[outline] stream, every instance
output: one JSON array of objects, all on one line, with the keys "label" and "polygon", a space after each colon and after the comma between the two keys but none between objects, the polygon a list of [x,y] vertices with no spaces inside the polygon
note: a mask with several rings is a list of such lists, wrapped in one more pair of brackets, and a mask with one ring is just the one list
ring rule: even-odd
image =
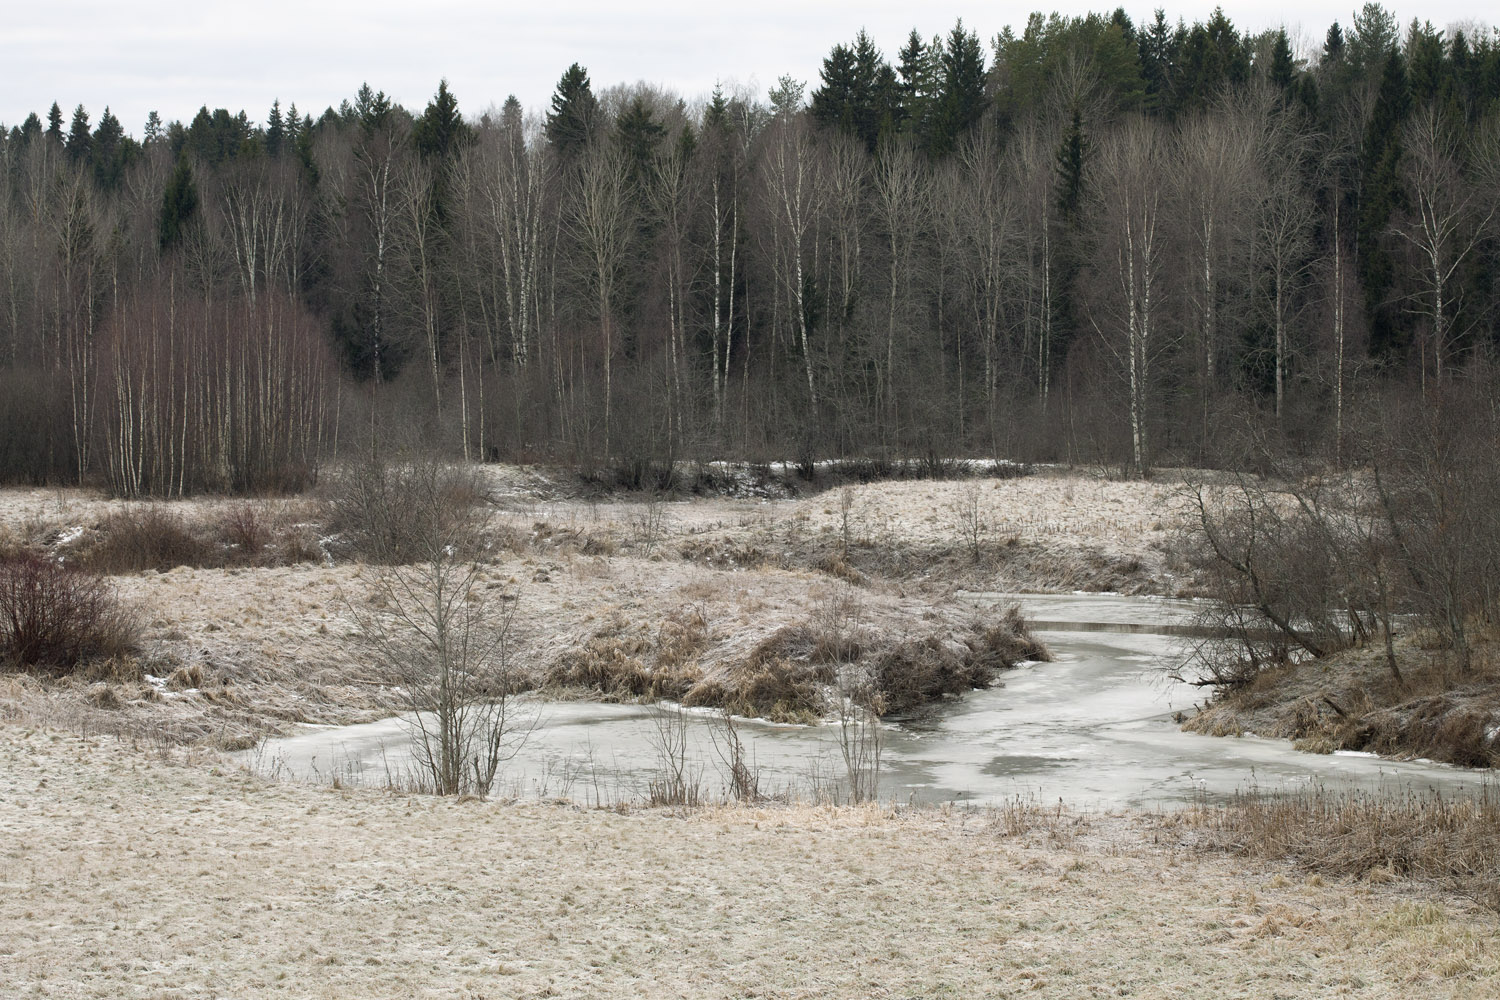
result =
[{"label": "stream", "polygon": [[[1207,691],[1168,679],[1163,668],[1181,660],[1184,639],[1138,629],[1187,625],[1195,607],[1189,602],[1092,594],[1084,595],[969,595],[962,600],[980,605],[1018,601],[1056,660],[1024,664],[1004,674],[998,684],[934,706],[917,717],[883,723],[882,800],[998,804],[1019,798],[1084,808],[1170,808],[1198,801],[1218,802],[1242,791],[1285,792],[1313,786],[1332,791],[1438,791],[1446,796],[1480,788],[1486,773],[1423,761],[1395,762],[1364,754],[1317,755],[1298,752],[1285,739],[1219,738],[1181,732],[1171,717],[1204,699]],[[537,725],[497,780],[496,794],[567,799],[589,805],[642,800],[661,771],[659,706],[577,702],[532,702]],[[241,758],[260,772],[297,779],[381,786],[403,782],[413,767],[406,730],[400,718],[344,727],[307,726],[296,735],[267,741]],[[840,786],[844,768],[836,725],[801,726],[742,719],[736,726],[763,793],[787,792],[805,797]],[[688,774],[711,800],[727,797],[726,771],[714,742],[719,726],[710,712],[687,712]]]}]

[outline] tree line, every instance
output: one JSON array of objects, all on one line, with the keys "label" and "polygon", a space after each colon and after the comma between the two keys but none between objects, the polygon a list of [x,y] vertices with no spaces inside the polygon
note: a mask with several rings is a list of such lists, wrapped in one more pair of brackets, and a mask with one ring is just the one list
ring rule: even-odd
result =
[{"label": "tree line", "polygon": [[298,488],[326,455],[366,448],[396,431],[458,456],[663,467],[680,458],[942,460],[960,453],[1112,464],[1141,475],[1157,464],[1236,465],[1254,444],[1349,461],[1363,415],[1390,391],[1425,400],[1450,384],[1483,385],[1497,337],[1496,253],[1500,250],[1500,36],[1488,28],[1440,30],[1370,4],[1313,51],[1295,52],[1285,30],[1242,33],[1221,10],[1197,24],[1107,14],[1034,16],[986,41],[960,23],[931,39],[913,31],[890,60],[866,32],[832,48],[814,86],[783,76],[766,96],[720,88],[697,102],[643,83],[596,90],[583,66],[568,67],[543,114],[527,114],[516,99],[466,117],[445,81],[418,114],[370,87],[316,117],[274,102],[265,122],[205,107],[187,125],[150,116],[138,142],[109,111],[33,114],[0,137],[0,480],[99,483],[125,495]]}]

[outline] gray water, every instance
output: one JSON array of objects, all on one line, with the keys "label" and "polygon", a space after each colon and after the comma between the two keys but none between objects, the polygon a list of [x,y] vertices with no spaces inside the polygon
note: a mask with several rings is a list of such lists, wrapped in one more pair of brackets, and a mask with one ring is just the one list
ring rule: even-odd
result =
[{"label": "gray water", "polygon": [[[1171,807],[1194,801],[1220,801],[1242,791],[1285,792],[1317,785],[1332,791],[1408,790],[1451,794],[1481,787],[1484,773],[1428,762],[1393,762],[1361,754],[1312,755],[1296,751],[1285,740],[1210,737],[1180,732],[1172,716],[1206,697],[1203,690],[1168,678],[1166,668],[1182,660],[1181,637],[1097,630],[1108,623],[1182,625],[1193,615],[1191,603],[1103,595],[1019,596],[1026,618],[1049,623],[1039,635],[1054,653],[1054,663],[1027,663],[1004,675],[999,685],[933,707],[919,716],[883,724],[882,800],[999,804],[1019,797],[1086,808]],[[499,780],[498,792],[598,804],[641,799],[661,772],[658,726],[664,710],[657,706],[546,702],[532,705],[537,725]],[[413,766],[402,719],[363,725],[315,728],[267,743],[245,757],[256,769],[293,778],[379,785],[403,782]],[[837,725],[793,726],[744,719],[737,728],[764,792],[807,796],[835,788],[843,772]],[[724,768],[713,738],[717,727],[710,713],[687,713],[690,774],[711,797],[727,796]],[[993,603],[998,595],[974,595],[974,604]],[[1087,623],[1091,631],[1068,630],[1067,623]]]}]

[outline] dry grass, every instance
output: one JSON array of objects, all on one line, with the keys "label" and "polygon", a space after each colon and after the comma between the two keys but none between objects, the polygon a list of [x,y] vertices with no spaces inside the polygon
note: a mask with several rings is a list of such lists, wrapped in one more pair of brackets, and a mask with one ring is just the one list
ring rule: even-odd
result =
[{"label": "dry grass", "polygon": [[581,647],[565,652],[547,671],[545,684],[559,688],[581,688],[605,700],[639,699],[654,700],[680,700],[703,678],[698,659],[708,643],[703,615],[692,611],[679,613],[662,622],[654,635],[622,634],[628,627],[617,620],[599,631]]},{"label": "dry grass", "polygon": [[1369,882],[1401,878],[1432,885],[1470,898],[1492,910],[1500,911],[1500,800],[1487,788],[1476,797],[1443,798],[1435,794],[1340,794],[1318,791],[1289,796],[1244,795],[1227,806],[1196,809],[1185,814],[1181,820],[1204,831],[1212,847],[1249,857],[1293,861],[1301,870]]},{"label": "dry grass", "polygon": [[6,996],[59,998],[258,997],[759,997],[776,998],[1147,996],[1169,998],[1353,995],[1370,1000],[1492,998],[1500,981],[1500,933],[1493,915],[1400,882],[1330,886],[1281,865],[1183,850],[1154,823],[1075,815],[1029,804],[995,811],[757,806],[686,810],[583,810],[550,804],[467,801],[270,783],[142,741],[139,746],[6,728],[0,741],[0,821],[7,861],[0,869],[0,977]]}]

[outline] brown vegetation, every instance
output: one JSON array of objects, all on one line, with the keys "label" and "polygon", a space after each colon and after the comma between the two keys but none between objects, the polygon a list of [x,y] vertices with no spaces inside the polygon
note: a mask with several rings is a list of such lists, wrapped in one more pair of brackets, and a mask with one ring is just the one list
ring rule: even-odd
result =
[{"label": "brown vegetation", "polygon": [[63,566],[32,553],[0,560],[0,666],[58,674],[73,673],[89,661],[124,656],[135,650],[140,626],[132,612],[121,605],[109,583],[98,575]]},{"label": "brown vegetation", "polygon": [[1210,846],[1246,856],[1265,859],[1289,859],[1304,870],[1330,876],[1374,881],[1401,878],[1428,884],[1470,898],[1492,910],[1500,911],[1500,804],[1491,788],[1476,795],[1446,799],[1434,794],[1388,793],[1378,795],[1342,794],[1314,791],[1287,796],[1243,795],[1227,806],[1198,808],[1183,815],[1182,822],[1205,831]]}]

